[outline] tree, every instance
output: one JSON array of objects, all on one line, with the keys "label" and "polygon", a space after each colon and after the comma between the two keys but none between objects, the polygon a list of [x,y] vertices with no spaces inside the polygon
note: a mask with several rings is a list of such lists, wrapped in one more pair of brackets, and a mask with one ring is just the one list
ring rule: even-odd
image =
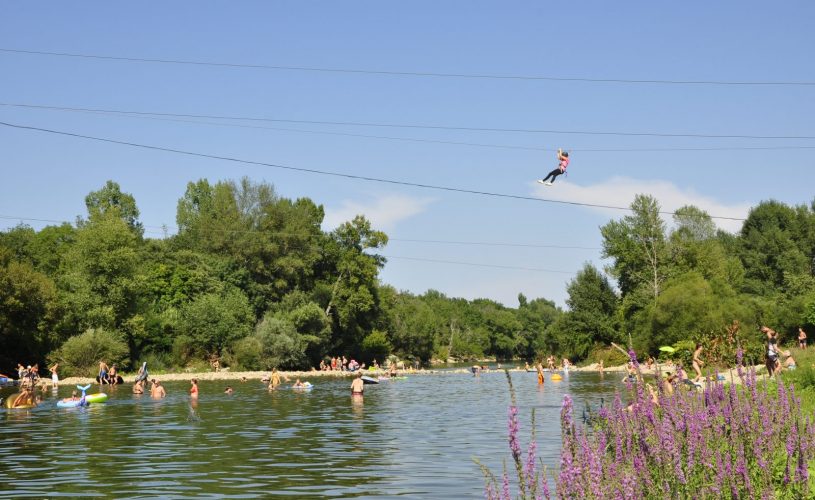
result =
[{"label": "tree", "polygon": [[745,283],[747,291],[763,295],[770,295],[782,289],[785,274],[796,275],[812,275],[811,260],[812,247],[803,251],[801,242],[806,240],[806,234],[801,237],[797,232],[802,223],[797,219],[795,210],[781,203],[774,201],[768,201],[760,204],[752,209],[742,227],[740,254],[746,272]]},{"label": "tree", "polygon": [[44,354],[50,350],[59,339],[54,335],[53,328],[60,312],[56,287],[51,279],[35,270],[30,264],[15,260],[10,250],[0,245],[0,366],[12,366],[20,360],[27,360],[31,363],[42,360]]},{"label": "tree", "polygon": [[229,289],[219,294],[207,293],[200,296],[180,308],[179,333],[191,339],[197,347],[198,352],[205,355],[220,355],[224,349],[238,339],[245,337],[251,333],[254,320],[254,316],[246,296],[240,291],[236,289]]},{"label": "tree", "polygon": [[332,278],[330,298],[326,308],[326,314],[330,314],[335,324],[334,331],[338,336],[338,347],[356,353],[362,339],[375,323],[378,312],[378,286],[377,279],[379,270],[385,263],[384,257],[374,254],[365,253],[366,250],[372,250],[380,248],[387,244],[388,239],[384,232],[373,230],[370,223],[364,216],[356,216],[353,220],[342,224],[331,233],[330,238],[326,243],[326,250],[323,262],[325,276]]},{"label": "tree", "polygon": [[622,293],[627,294],[637,288],[646,287],[654,301],[659,296],[662,284],[667,277],[668,249],[665,237],[665,225],[660,216],[660,208],[656,199],[646,195],[637,195],[631,205],[632,215],[625,216],[621,221],[612,221],[600,228],[603,239],[603,257],[614,259],[609,271],[617,278]]},{"label": "tree", "polygon": [[140,236],[143,234],[143,225],[138,221],[139,211],[136,205],[135,199],[131,194],[122,192],[118,183],[108,180],[105,185],[100,190],[91,192],[86,196],[85,201],[89,216],[89,220],[93,221],[100,218],[114,217],[123,220],[133,232]]},{"label": "tree", "polygon": [[552,301],[540,298],[529,301],[523,294],[519,294],[519,307],[517,311],[517,317],[521,325],[519,350],[519,354],[526,359],[531,360],[542,353],[550,353],[555,350],[555,344],[547,333],[550,327],[563,313]]}]

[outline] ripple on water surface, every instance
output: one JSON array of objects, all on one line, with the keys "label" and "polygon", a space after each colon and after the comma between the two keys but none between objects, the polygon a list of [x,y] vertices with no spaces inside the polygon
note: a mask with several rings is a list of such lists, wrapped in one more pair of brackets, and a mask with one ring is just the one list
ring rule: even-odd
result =
[{"label": "ripple on water surface", "polygon": [[[190,402],[187,382],[167,382],[168,397],[160,400],[130,394],[130,385],[106,389],[110,397],[107,403],[84,408],[56,409],[56,399],[70,395],[70,386],[47,395],[44,405],[32,410],[3,410],[0,428],[0,483],[3,497],[74,497],[257,498],[271,495],[313,497],[482,497],[482,475],[472,458],[477,458],[497,472],[509,457],[506,435],[509,398],[505,376],[499,372],[480,375],[423,375],[367,386],[364,398],[351,398],[348,381],[316,379],[314,391],[298,392],[283,388],[270,392],[256,381],[236,385],[234,395],[223,394],[223,383],[202,382],[199,402]],[[595,374],[574,373],[561,383],[537,387],[535,374],[513,373],[519,403],[522,444],[528,442],[531,410],[536,409],[538,453],[549,467],[557,466],[560,440],[559,412],[563,394],[574,393],[578,411],[586,401],[595,406],[621,388],[614,376],[602,380]]]}]

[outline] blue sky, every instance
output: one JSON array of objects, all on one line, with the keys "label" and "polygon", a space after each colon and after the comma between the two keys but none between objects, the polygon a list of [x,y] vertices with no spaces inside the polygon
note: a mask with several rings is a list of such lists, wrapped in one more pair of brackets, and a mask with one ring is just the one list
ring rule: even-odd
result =
[{"label": "blue sky", "polygon": [[[286,66],[396,71],[618,79],[815,82],[813,2],[494,2],[449,0],[400,2],[165,2],[153,4],[79,3],[4,3],[0,8],[0,48],[127,57]],[[567,82],[374,75],[141,63],[0,52],[0,99],[1,103],[299,120],[434,125],[457,127],[714,135],[815,136],[815,86],[685,85]],[[568,201],[627,206],[635,193],[651,193],[669,210],[693,202],[715,215],[743,217],[752,205],[771,198],[795,205],[813,201],[813,162],[815,139],[737,139],[491,132],[282,123],[232,122],[301,132],[0,106],[0,121],[289,166]],[[586,261],[601,266],[599,227],[624,212],[424,190],[189,157],[0,127],[0,217],[0,229],[12,227],[22,218],[69,220],[85,214],[84,196],[111,178],[135,196],[145,226],[175,225],[175,207],[189,181],[249,178],[271,182],[283,197],[310,197],[327,208],[326,229],[361,212],[394,239],[382,253],[392,257],[382,273],[383,282],[420,294],[431,287],[452,296],[491,298],[515,307],[517,293],[565,302],[565,285]],[[548,188],[533,183],[556,165],[553,150],[560,146],[573,152],[569,175]],[[315,133],[324,132],[519,146],[534,149],[494,148],[356,137]],[[567,246],[581,249],[472,245],[403,241],[411,239]],[[429,259],[520,268],[470,266],[409,259]],[[707,151],[676,151],[683,148],[736,148]],[[733,230],[739,226],[721,220],[722,228]]]}]

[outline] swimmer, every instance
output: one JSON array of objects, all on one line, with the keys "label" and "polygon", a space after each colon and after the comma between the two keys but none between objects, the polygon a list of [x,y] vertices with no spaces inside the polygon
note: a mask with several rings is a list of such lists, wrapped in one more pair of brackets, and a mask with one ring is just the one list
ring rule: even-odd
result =
[{"label": "swimmer", "polygon": [[73,390],[70,398],[65,398],[61,401],[66,402],[77,401],[81,398],[79,398],[76,390]]},{"label": "swimmer", "polygon": [[299,378],[297,378],[295,383],[292,386],[292,388],[304,388],[307,386],[302,382],[301,382]]},{"label": "swimmer", "polygon": [[132,390],[133,394],[143,394],[144,392],[144,381],[142,380],[138,380],[140,381],[135,382]]},{"label": "swimmer", "polygon": [[191,382],[190,395],[191,398],[196,399],[198,398],[199,389],[198,388],[198,381],[196,378],[192,378],[190,382]]},{"label": "swimmer", "polygon": [[151,392],[151,396],[155,398],[162,398],[166,396],[166,392],[160,381],[153,379],[153,385],[150,390]]},{"label": "swimmer", "polygon": [[230,395],[234,392],[232,387],[231,386],[227,386],[224,391],[224,393]]},{"label": "swimmer", "polygon": [[357,373],[357,375],[354,379],[351,384],[351,389],[352,395],[363,395],[364,387],[364,382],[361,377],[362,377],[362,373]]}]

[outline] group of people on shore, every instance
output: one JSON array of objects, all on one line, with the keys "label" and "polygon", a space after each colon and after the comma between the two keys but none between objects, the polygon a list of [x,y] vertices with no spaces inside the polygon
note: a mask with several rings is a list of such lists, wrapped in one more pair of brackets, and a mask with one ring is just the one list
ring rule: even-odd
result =
[{"label": "group of people on shore", "polygon": [[[32,388],[36,387],[38,383],[42,383],[43,387],[47,386],[47,379],[43,379],[40,377],[38,364],[23,366],[23,363],[18,363],[16,370],[18,375],[18,379],[21,387],[27,387]],[[59,363],[55,363],[48,367],[51,383],[53,387],[58,387],[59,381],[58,371]]]},{"label": "group of people on shore", "polygon": [[115,363],[108,366],[104,360],[100,360],[97,377],[99,385],[117,385],[121,377],[118,372],[118,368]]},{"label": "group of people on shore", "polygon": [[[331,357],[328,361],[324,360],[320,360],[319,369],[321,371],[348,371],[353,372],[359,370],[365,369],[365,363],[358,363],[354,358],[349,359],[344,356],[339,356],[335,357]],[[371,366],[378,370],[379,365],[375,359],[374,359]]]},{"label": "group of people on shore", "polygon": [[[778,333],[767,326],[762,326],[761,330],[767,337],[766,361],[765,361],[768,374],[772,376],[779,374],[784,369],[794,370],[797,365],[795,360],[789,350],[781,350],[778,345]],[[799,326],[798,345],[801,350],[806,349],[807,339],[807,335],[803,329]],[[783,355],[783,361],[780,360]]]}]

